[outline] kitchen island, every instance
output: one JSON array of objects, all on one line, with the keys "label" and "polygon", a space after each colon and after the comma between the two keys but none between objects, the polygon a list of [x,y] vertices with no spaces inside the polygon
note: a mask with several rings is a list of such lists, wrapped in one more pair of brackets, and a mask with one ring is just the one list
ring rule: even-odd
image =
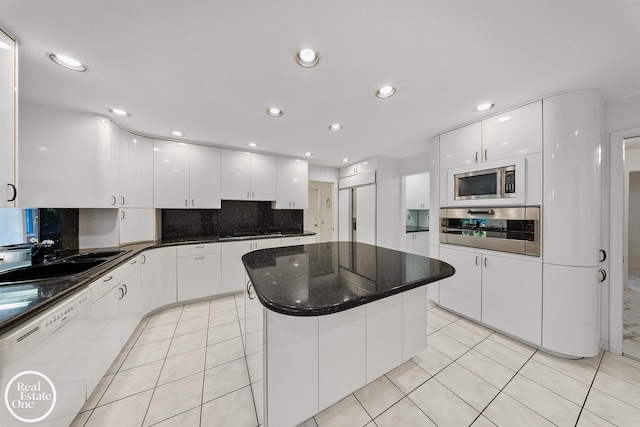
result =
[{"label": "kitchen island", "polygon": [[250,365],[249,373],[256,400],[264,393],[264,405],[256,403],[257,408],[264,407],[264,413],[257,416],[269,427],[297,425],[408,360],[426,347],[426,285],[452,276],[455,271],[451,265],[437,260],[367,244],[352,242],[327,242],[321,243],[260,250],[246,254],[242,258],[250,280],[247,288],[243,334],[247,359],[259,359],[263,370]]}]

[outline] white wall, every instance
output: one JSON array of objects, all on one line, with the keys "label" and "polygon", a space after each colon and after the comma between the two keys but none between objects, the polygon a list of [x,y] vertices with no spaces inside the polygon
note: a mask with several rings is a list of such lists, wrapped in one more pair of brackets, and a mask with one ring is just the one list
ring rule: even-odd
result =
[{"label": "white wall", "polygon": [[0,246],[22,243],[26,243],[25,216],[25,209],[0,209]]}]

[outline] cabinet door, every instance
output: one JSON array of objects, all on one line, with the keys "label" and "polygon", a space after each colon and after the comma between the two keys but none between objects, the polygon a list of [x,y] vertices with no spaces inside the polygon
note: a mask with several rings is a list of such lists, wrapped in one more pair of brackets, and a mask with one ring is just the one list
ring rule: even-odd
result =
[{"label": "cabinet door", "polygon": [[172,246],[145,251],[141,256],[141,265],[142,291],[145,297],[143,301],[143,315],[155,309],[177,301],[177,290],[176,247]]},{"label": "cabinet door", "polygon": [[316,243],[316,235],[309,235],[307,236],[284,237],[283,237],[281,242],[281,246],[290,246],[310,244]]},{"label": "cabinet door", "polygon": [[415,234],[417,233],[406,233],[405,236],[405,252],[413,254],[414,252],[414,246]]},{"label": "cabinet door", "polygon": [[16,77],[15,42],[0,30],[0,45],[8,47],[0,49],[0,207],[14,207],[16,194],[15,165],[15,124],[16,90]]},{"label": "cabinet door", "polygon": [[356,187],[354,194],[355,200],[355,214],[356,222],[355,241],[375,245],[376,243],[376,185],[371,185]]},{"label": "cabinet door", "polygon": [[116,295],[119,299],[119,318],[121,334],[121,346],[125,345],[132,333],[140,322],[142,315],[142,301],[141,276],[138,258],[128,262],[130,265],[135,266],[134,270],[126,277],[123,280],[115,290]]},{"label": "cabinet door", "polygon": [[481,122],[477,122],[449,132],[440,135],[440,169],[443,170],[480,163],[481,159]]},{"label": "cabinet door", "polygon": [[268,155],[259,154],[255,153],[251,153],[250,157],[251,167],[251,199],[256,200],[271,201],[276,200],[276,157]]},{"label": "cabinet door", "polygon": [[481,254],[479,253],[457,250],[441,247],[440,252],[440,259],[452,265],[456,271],[454,275],[446,279],[440,281],[440,305],[478,321],[482,320],[481,319]]},{"label": "cabinet door", "polygon": [[189,146],[184,143],[180,143],[172,141],[154,140],[154,206],[157,208],[185,208],[189,206]]},{"label": "cabinet door", "polygon": [[120,166],[119,170],[120,178],[120,206],[143,208],[153,208],[153,188],[154,172],[153,139],[138,136],[125,131],[121,131],[120,160]]},{"label": "cabinet door", "polygon": [[492,255],[484,255],[482,273],[482,322],[537,345],[541,345],[542,311],[542,263],[501,257]]},{"label": "cabinet door", "polygon": [[[94,283],[91,288],[93,302],[91,306],[90,319],[91,328],[90,341],[88,348],[88,375],[87,390],[93,390],[96,386],[117,356],[121,349],[121,335],[120,324],[118,323],[119,311],[119,305],[118,300],[114,295],[113,288],[100,297],[94,298]],[[114,287],[116,288],[117,283],[113,283]],[[103,286],[101,282],[99,286]]]},{"label": "cabinet door", "polygon": [[223,267],[222,274],[222,293],[244,290],[246,286],[245,275],[245,269],[241,259],[242,256],[252,250],[253,245],[253,241],[240,241],[236,242],[226,242],[222,243],[222,263]]},{"label": "cabinet door", "polygon": [[251,153],[232,150],[221,149],[221,200],[250,200],[251,176]]},{"label": "cabinet door", "polygon": [[291,182],[291,197],[294,210],[295,209],[308,209],[308,162],[303,160],[295,159],[293,169],[293,174]]},{"label": "cabinet door", "polygon": [[220,278],[221,266],[221,254],[217,253],[182,257],[178,257],[177,262],[178,290],[178,300],[182,301],[215,295],[221,293],[221,282]]},{"label": "cabinet door", "polygon": [[429,173],[423,173],[421,174],[410,175],[406,176],[405,201],[406,209],[429,209]]},{"label": "cabinet door", "polygon": [[218,148],[192,144],[189,148],[190,168],[190,207],[200,209],[221,209],[221,194],[220,149]]},{"label": "cabinet door", "polygon": [[292,159],[277,157],[277,197],[275,207],[277,209],[306,209],[308,206],[308,162],[297,159]]},{"label": "cabinet door", "polygon": [[538,101],[482,121],[482,161],[490,161],[536,153],[542,151],[542,101]]},{"label": "cabinet door", "polygon": [[142,241],[150,241],[154,240],[154,209],[120,209],[119,216],[120,214],[120,225],[119,229],[120,235],[120,244],[123,244]]},{"label": "cabinet door", "polygon": [[107,194],[106,207],[116,207],[120,206],[120,158],[121,130],[115,123],[111,122],[110,123],[109,163],[107,186]]},{"label": "cabinet door", "polygon": [[415,233],[414,246],[414,254],[426,257],[429,257],[429,232],[419,232]]}]

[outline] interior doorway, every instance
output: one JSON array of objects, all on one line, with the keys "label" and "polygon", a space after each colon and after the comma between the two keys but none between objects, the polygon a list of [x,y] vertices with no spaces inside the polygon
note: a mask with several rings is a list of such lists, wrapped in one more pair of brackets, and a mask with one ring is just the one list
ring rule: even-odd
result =
[{"label": "interior doorway", "polygon": [[625,215],[624,228],[623,284],[623,333],[622,352],[625,356],[640,360],[640,137],[624,139],[624,211]]},{"label": "interior doorway", "polygon": [[309,181],[308,193],[308,209],[305,210],[304,223],[305,230],[316,233],[316,243],[333,241],[334,218],[333,220],[333,183],[329,182],[313,181]]}]

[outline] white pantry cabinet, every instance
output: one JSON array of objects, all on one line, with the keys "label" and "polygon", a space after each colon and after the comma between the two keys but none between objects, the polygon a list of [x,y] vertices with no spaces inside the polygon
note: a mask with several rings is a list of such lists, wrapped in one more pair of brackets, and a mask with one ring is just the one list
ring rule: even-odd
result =
[{"label": "white pantry cabinet", "polygon": [[220,148],[162,140],[154,140],[154,207],[159,208],[184,208],[217,209],[221,208],[220,193]]},{"label": "white pantry cabinet", "polygon": [[276,200],[276,156],[225,149],[221,149],[221,200],[251,200],[272,201]]},{"label": "white pantry cabinet", "polygon": [[17,46],[14,40],[0,29],[0,45],[7,48],[0,48],[0,208],[16,206],[17,191],[16,174],[16,137],[17,79],[17,65],[16,54]]},{"label": "white pantry cabinet", "polygon": [[136,208],[153,208],[153,182],[154,174],[153,141],[152,139],[135,135],[126,131],[121,131],[120,135],[121,137],[118,173],[118,190],[117,202],[119,207]]},{"label": "white pantry cabinet", "polygon": [[222,293],[221,278],[221,272],[222,268],[221,259],[221,243],[209,243],[205,244],[178,246],[177,250],[177,275],[178,279],[177,296],[178,301],[183,301],[215,295]]},{"label": "white pantry cabinet", "polygon": [[143,301],[142,310],[143,315],[160,307],[177,302],[177,273],[176,260],[177,252],[175,246],[168,246],[144,251],[140,257],[141,269],[141,286],[144,297]]},{"label": "white pantry cabinet", "polygon": [[485,162],[537,153],[542,151],[542,100],[514,109],[505,112],[482,121],[482,161]]},{"label": "white pantry cabinet", "polygon": [[429,209],[430,203],[429,204],[430,193],[429,188],[430,184],[429,173],[420,173],[422,174],[408,175],[405,179],[405,209]]},{"label": "white pantry cabinet", "polygon": [[303,160],[277,157],[277,196],[274,209],[304,209],[308,208],[308,162]]},{"label": "white pantry cabinet", "polygon": [[241,257],[245,254],[255,250],[280,247],[282,243],[282,238],[268,238],[270,239],[248,240],[225,242],[222,243],[222,264],[224,267],[222,270],[222,293],[242,291],[246,288],[245,269]]},{"label": "white pantry cabinet", "polygon": [[342,178],[350,176],[364,173],[376,170],[378,165],[377,159],[378,158],[375,157],[344,167],[340,169],[339,177]]}]

